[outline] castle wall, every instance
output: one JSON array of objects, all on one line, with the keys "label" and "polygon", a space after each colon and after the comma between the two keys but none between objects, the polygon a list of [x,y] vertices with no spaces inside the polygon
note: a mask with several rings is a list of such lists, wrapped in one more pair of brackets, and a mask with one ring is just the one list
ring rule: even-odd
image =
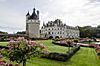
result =
[{"label": "castle wall", "polygon": [[27,30],[29,38],[39,38],[40,36],[40,24],[39,20],[29,20],[27,24],[28,24],[28,30]]},{"label": "castle wall", "polygon": [[39,11],[37,9],[37,14],[35,9],[34,7],[33,11],[34,12],[30,15],[29,11],[26,15],[26,35],[30,38],[40,38],[40,26],[39,15]]},{"label": "castle wall", "polygon": [[[63,38],[79,38],[79,29],[76,27],[68,26],[63,24],[61,21],[56,20],[53,22],[54,21],[49,22],[42,26],[41,31],[41,37],[44,38],[49,38],[51,35],[54,39],[56,36]],[[56,21],[56,22],[55,23],[55,21]],[[59,25],[59,23],[60,23],[60,24]]]}]

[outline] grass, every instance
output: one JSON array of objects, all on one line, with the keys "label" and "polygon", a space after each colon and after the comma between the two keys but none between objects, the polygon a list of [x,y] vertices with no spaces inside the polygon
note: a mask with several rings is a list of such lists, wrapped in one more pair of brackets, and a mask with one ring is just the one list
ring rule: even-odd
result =
[{"label": "grass", "polygon": [[0,42],[0,46],[6,46],[7,44],[7,42]]},{"label": "grass", "polygon": [[67,66],[100,66],[100,59],[97,58],[96,54],[95,49],[91,48],[81,48],[71,59],[67,62]]},{"label": "grass", "polygon": [[[27,61],[27,66],[100,66],[100,59],[97,58],[95,50],[96,49],[90,48],[81,47],[81,48],[72,58],[65,62],[52,60],[48,59],[35,57],[36,58],[31,58],[31,59]],[[65,47],[60,46],[52,44],[51,41],[53,40],[41,40],[41,42],[43,42],[47,47],[50,52],[64,52],[64,54],[67,50],[67,48]]]},{"label": "grass", "polygon": [[52,44],[52,40],[45,40],[40,42],[43,42],[44,44],[50,52],[59,52],[63,53],[67,52],[68,48],[66,47],[61,46]]},{"label": "grass", "polygon": [[99,60],[96,56],[95,50],[91,48],[81,48],[71,59],[65,62],[58,61],[52,60],[41,58],[34,58],[30,60],[27,62],[27,66],[31,66],[33,64],[35,66],[100,66],[100,58]]}]

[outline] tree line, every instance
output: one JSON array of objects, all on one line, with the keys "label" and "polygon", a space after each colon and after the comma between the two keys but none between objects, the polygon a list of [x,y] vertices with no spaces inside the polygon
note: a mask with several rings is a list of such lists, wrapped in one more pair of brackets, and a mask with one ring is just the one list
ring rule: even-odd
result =
[{"label": "tree line", "polygon": [[83,38],[89,37],[90,38],[95,38],[93,37],[97,38],[100,38],[100,25],[96,26],[98,27],[87,26],[83,26],[83,27],[78,26],[80,31],[80,37]]}]

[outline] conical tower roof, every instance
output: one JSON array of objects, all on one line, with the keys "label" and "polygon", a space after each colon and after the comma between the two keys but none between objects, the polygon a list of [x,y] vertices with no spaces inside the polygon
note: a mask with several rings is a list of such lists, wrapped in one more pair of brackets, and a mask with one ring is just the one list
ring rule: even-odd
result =
[{"label": "conical tower roof", "polygon": [[38,19],[38,17],[36,13],[35,14],[35,9],[34,7],[33,12],[29,19]]},{"label": "conical tower roof", "polygon": [[30,15],[28,10],[28,14],[27,12],[26,16]]}]

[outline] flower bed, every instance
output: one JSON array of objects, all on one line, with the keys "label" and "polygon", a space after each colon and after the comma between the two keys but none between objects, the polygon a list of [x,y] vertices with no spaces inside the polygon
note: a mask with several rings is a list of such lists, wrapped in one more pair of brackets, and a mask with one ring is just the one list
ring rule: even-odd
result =
[{"label": "flower bed", "polygon": [[97,55],[97,56],[100,60],[100,45],[98,43],[97,45],[96,43],[95,48]]},{"label": "flower bed", "polygon": [[5,61],[0,61],[0,66],[20,66],[17,64],[13,65],[15,64],[10,64]]},{"label": "flower bed", "polygon": [[[43,53],[45,46],[44,47],[43,43],[39,42],[41,43],[37,42],[39,43],[29,40],[23,38],[25,37],[19,37],[16,41],[12,40],[11,39],[7,45],[7,48],[9,49],[5,49],[5,47],[1,47],[3,48],[1,52],[0,50],[1,55],[2,55],[7,58],[9,58],[10,61],[16,62],[20,64],[21,63],[23,63],[23,66],[26,66],[26,62],[28,58],[29,60],[31,57],[35,57],[40,55],[42,51]],[[12,65],[10,64],[10,66],[14,66]]]},{"label": "flower bed", "polygon": [[63,43],[56,41],[52,41],[52,43],[57,45],[69,47],[72,47],[72,45],[69,45],[65,43]]},{"label": "flower bed", "polygon": [[[73,43],[69,45],[66,43],[62,41],[52,41],[52,43],[57,45],[69,47],[73,47],[75,45],[77,45]],[[95,47],[95,44],[88,44],[76,43],[78,44],[82,47],[86,47],[93,48]]]}]

